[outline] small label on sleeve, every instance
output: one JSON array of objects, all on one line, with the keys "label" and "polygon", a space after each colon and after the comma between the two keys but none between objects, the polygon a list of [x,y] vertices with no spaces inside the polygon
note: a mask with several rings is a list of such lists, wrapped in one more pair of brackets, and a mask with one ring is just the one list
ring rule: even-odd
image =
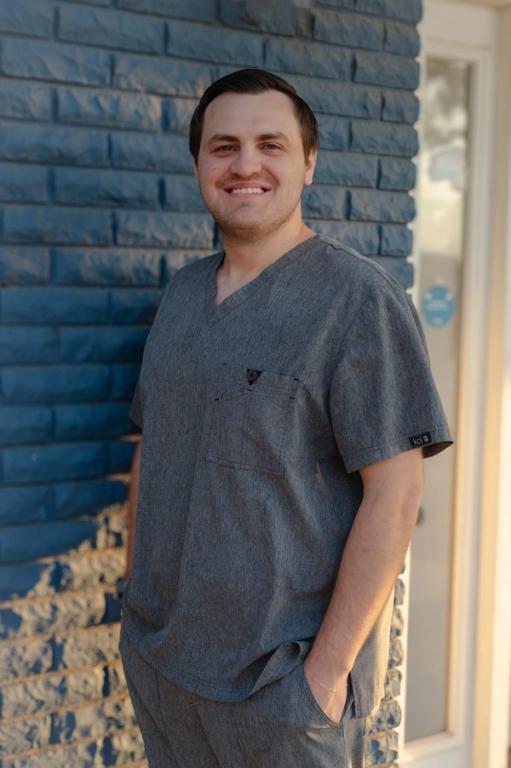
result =
[{"label": "small label on sleeve", "polygon": [[424,432],[409,437],[409,441],[412,447],[419,447],[430,444],[432,441],[430,432]]}]

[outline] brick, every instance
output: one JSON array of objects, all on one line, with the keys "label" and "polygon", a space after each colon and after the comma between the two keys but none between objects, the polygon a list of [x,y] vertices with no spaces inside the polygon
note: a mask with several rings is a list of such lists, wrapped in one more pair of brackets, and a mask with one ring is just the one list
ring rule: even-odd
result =
[{"label": "brick", "polygon": [[195,60],[229,63],[234,64],[238,67],[247,66],[263,66],[263,36],[237,31],[233,31],[220,27],[173,20],[167,24],[168,33],[166,51],[169,56],[185,57]]},{"label": "brick", "polygon": [[350,80],[352,55],[350,51],[343,49],[326,46],[320,43],[304,42],[299,40],[276,38],[271,37],[266,41],[265,52],[265,66],[273,71],[288,72],[293,72],[343,81]]},{"label": "brick", "polygon": [[44,442],[51,436],[53,428],[53,422],[51,410],[45,407],[30,407],[26,406],[18,407],[11,406],[8,408],[0,407],[0,444],[7,445],[12,445],[30,442]]},{"label": "brick", "polygon": [[[138,727],[135,729],[115,734],[108,740],[110,752],[116,765],[123,765],[128,762],[137,761],[133,768],[139,768],[139,761],[143,760],[145,756],[142,739]],[[143,762],[140,768],[145,768]]]},{"label": "brick", "polygon": [[386,766],[398,758],[398,736],[397,731],[391,731],[386,733],[380,733],[377,735],[371,735],[364,743],[364,753],[367,757],[367,760],[371,759],[371,762],[376,765]]},{"label": "brick", "polygon": [[28,36],[45,37],[50,37],[52,33],[53,23],[53,4],[44,0],[40,0],[36,3],[31,0],[16,0],[16,3],[0,4],[0,31]]},{"label": "brick", "polygon": [[415,187],[416,173],[415,165],[409,160],[390,158],[382,158],[380,161],[380,172],[379,187],[382,189],[407,191]]},{"label": "brick", "polygon": [[1,322],[7,324],[47,325],[92,324],[99,324],[107,321],[109,299],[107,290],[92,288],[63,288],[59,287],[29,288],[22,288],[18,287],[0,290]]},{"label": "brick", "polygon": [[198,103],[196,99],[177,98],[172,98],[164,99],[162,105],[164,126],[166,130],[183,134],[188,136],[190,122],[194,111]]},{"label": "brick", "polygon": [[129,362],[135,362],[141,358],[148,332],[146,327],[111,327],[93,328],[89,327],[81,328],[63,327],[60,331],[60,359],[65,362],[74,363]]},{"label": "brick", "polygon": [[0,721],[0,755],[4,755],[18,753],[44,747],[48,745],[50,741],[52,726],[52,720],[50,715],[37,718],[26,718],[3,725]]},{"label": "brick", "polygon": [[388,52],[408,56],[415,57],[419,55],[421,42],[419,33],[415,26],[397,21],[385,21],[385,35],[384,50]]},{"label": "brick", "polygon": [[56,284],[65,285],[111,285],[158,286],[160,282],[160,267],[162,256],[162,252],[144,252],[126,249],[112,250],[69,251],[58,249],[54,251],[54,279]]},{"label": "brick", "polygon": [[414,269],[413,264],[406,260],[406,258],[401,256],[397,257],[386,256],[378,257],[375,256],[375,261],[381,265],[384,268],[407,289],[412,287],[414,283]]},{"label": "brick", "polygon": [[39,243],[108,245],[111,241],[111,225],[109,213],[102,211],[86,211],[64,207],[41,208],[24,206],[4,209],[4,222],[3,226],[4,240],[18,242],[30,242]]},{"label": "brick", "polygon": [[26,641],[10,642],[0,644],[0,683],[16,678],[45,673],[51,669],[53,657],[51,642],[35,638]]},{"label": "brick", "polygon": [[413,123],[417,121],[419,114],[419,101],[415,94],[406,92],[384,91],[382,94],[382,120],[392,121],[399,123]]},{"label": "brick", "polygon": [[122,364],[111,366],[112,381],[111,388],[111,398],[114,400],[127,400],[132,401],[134,390],[140,371],[140,365]]},{"label": "brick", "polygon": [[413,240],[413,234],[411,230],[404,226],[389,224],[382,226],[381,255],[406,256],[410,254],[412,250]]},{"label": "brick", "polygon": [[45,403],[68,402],[82,402],[104,400],[108,393],[110,374],[109,367],[96,365],[84,366],[67,366],[61,365],[41,366],[34,367],[27,366],[10,368],[4,367],[1,373],[2,390],[5,403],[23,403],[38,402]]},{"label": "brick", "polygon": [[151,53],[162,53],[164,41],[164,23],[160,20],[116,10],[93,9],[80,6],[61,6],[58,34],[60,39],[82,44],[89,43],[95,46],[99,46]]},{"label": "brick", "polygon": [[302,98],[309,104],[314,111],[326,113],[344,117],[358,117],[372,119],[379,119],[381,110],[381,96],[379,90],[364,86],[347,83],[336,83],[316,78],[308,78],[292,75],[285,78],[296,87]]},{"label": "brick", "polygon": [[356,0],[357,10],[366,13],[395,18],[414,23],[420,21],[422,14],[422,0]]},{"label": "brick", "polygon": [[56,712],[53,717],[53,726],[56,737],[62,744],[67,741],[99,738],[107,734],[111,734],[122,729],[135,726],[136,720],[130,700],[127,693],[124,698],[109,700],[87,706],[81,706],[65,712]]},{"label": "brick", "polygon": [[51,117],[51,90],[41,85],[0,79],[0,116],[5,117],[29,120],[49,121]]},{"label": "brick", "polygon": [[166,284],[180,268],[200,257],[208,255],[211,253],[211,249],[207,250],[193,249],[192,251],[173,249],[163,254],[164,264],[164,276],[163,283]]},{"label": "brick", "polygon": [[276,4],[268,2],[261,3],[256,0],[220,0],[220,19],[224,24],[237,28],[247,28],[274,34],[297,36],[310,36],[312,25],[312,15],[308,9],[298,7],[293,3]]},{"label": "brick", "polygon": [[[102,479],[100,480],[81,480],[70,483],[59,483],[54,486],[55,506],[51,516],[62,518],[76,517],[82,514],[92,515],[100,513],[104,509],[114,504],[123,502],[126,497],[127,488],[125,483],[119,480]],[[48,518],[51,513],[47,513]]]},{"label": "brick", "polygon": [[305,223],[309,225],[313,230],[328,237],[340,240],[367,256],[372,256],[378,253],[380,237],[379,236],[379,227],[375,224],[313,219],[311,220],[304,218]]},{"label": "brick", "polygon": [[50,328],[32,328],[0,327],[0,365],[9,365],[29,363],[45,363],[56,361],[58,352],[58,340],[55,330]]},{"label": "brick", "polygon": [[129,168],[147,171],[182,173],[193,173],[193,161],[188,148],[188,140],[184,137],[173,135],[161,135],[148,136],[141,134],[115,133],[112,137],[112,151],[113,165],[120,168]]},{"label": "brick", "polygon": [[320,139],[320,144],[322,149],[335,149],[344,151],[348,149],[349,141],[349,134],[350,124],[348,120],[344,120],[336,116],[328,115],[317,115]]},{"label": "brick", "polygon": [[[20,563],[51,556],[86,545],[91,548],[95,546],[96,530],[97,524],[95,520],[73,520],[71,521],[52,521],[48,523],[32,523],[28,529],[23,526],[6,527],[2,528],[2,538],[0,542],[0,564]],[[55,460],[60,463],[63,451],[59,446],[48,446],[31,449],[13,448],[2,451],[3,456],[4,474],[9,482],[23,482],[22,471],[34,472],[30,479],[37,483],[37,478],[51,479],[54,474],[59,479],[82,469],[87,465],[101,468],[101,457],[93,453],[91,449],[86,449],[83,458],[78,457],[75,450],[74,461],[66,457],[67,467],[55,467]]]},{"label": "brick", "polygon": [[60,672],[54,673],[24,682],[6,684],[1,688],[2,702],[2,714],[3,718],[13,717],[47,711],[52,708],[66,706],[88,700],[101,698],[103,679],[103,668],[99,666],[95,668],[64,674]]},{"label": "brick", "polygon": [[304,216],[324,218],[325,219],[344,219],[346,211],[346,190],[331,186],[315,186],[309,187],[305,187],[302,197],[302,208]]},{"label": "brick", "polygon": [[104,166],[108,165],[108,152],[107,135],[85,129],[56,126],[51,127],[10,123],[0,126],[0,159],[28,161],[39,161],[45,163],[70,163],[78,165],[85,165]]},{"label": "brick", "polygon": [[[31,482],[42,482],[66,480],[100,476],[107,474],[108,470],[107,451],[106,444],[102,442],[82,443],[75,442],[49,445],[37,445],[29,447],[10,447],[2,449],[0,456],[2,462],[4,482],[8,484],[25,483],[29,477]],[[6,545],[3,540],[1,546],[1,552]]]},{"label": "brick", "polygon": [[109,322],[119,325],[136,323],[141,324],[152,324],[157,309],[162,297],[163,289],[138,289],[124,288],[110,291]]},{"label": "brick", "polygon": [[[5,640],[17,638],[30,638],[37,634],[68,632],[73,629],[99,624],[103,617],[105,606],[105,597],[101,591],[95,591],[87,594],[63,595],[56,598],[42,598],[29,601],[22,601],[12,604],[10,608],[0,608],[0,639]],[[6,717],[5,711],[2,711],[2,717]]]},{"label": "brick", "polygon": [[126,689],[126,681],[123,668],[120,660],[112,663],[108,666],[109,678],[109,691],[110,695],[122,692]]},{"label": "brick", "polygon": [[139,91],[169,96],[200,97],[207,86],[215,79],[213,69],[205,64],[192,61],[174,61],[170,59],[116,54],[114,60],[113,87],[126,90]]},{"label": "brick", "polygon": [[55,439],[59,441],[74,440],[99,439],[131,433],[131,424],[128,418],[128,405],[121,405],[114,403],[100,403],[92,405],[64,405],[55,407]]},{"label": "brick", "polygon": [[36,166],[29,166],[15,165],[7,163],[0,163],[0,201],[7,202],[44,203],[48,201],[47,169]]},{"label": "brick", "polygon": [[[0,565],[0,600],[4,601],[39,595],[53,594],[55,590],[53,583],[55,575],[55,565],[46,563],[30,563],[25,562],[16,564]],[[26,528],[20,525],[14,529],[6,527],[1,530],[7,532],[7,540],[12,539],[12,531],[16,530],[26,535]]]},{"label": "brick", "polygon": [[61,637],[57,637],[56,641],[62,645],[60,653],[62,667],[70,669],[86,666],[104,664],[113,660],[119,658],[119,634],[120,624],[101,625],[102,626],[79,630]]},{"label": "brick", "polygon": [[205,206],[196,181],[194,177],[181,175],[169,176],[164,178],[164,209],[179,212],[191,213],[195,211],[201,213],[206,213],[207,210]]},{"label": "brick", "polygon": [[140,12],[151,12],[157,15],[172,17],[206,21],[216,21],[216,8],[214,3],[206,2],[203,0],[117,0],[117,7]]},{"label": "brick", "polygon": [[[386,0],[385,5],[385,14],[386,16],[399,19],[416,24],[420,21],[422,17],[423,7],[422,0]],[[369,0],[362,0],[363,3]]]},{"label": "brick", "polygon": [[108,446],[110,471],[112,473],[121,473],[129,471],[131,464],[135,447],[135,443],[131,441],[121,440],[119,441],[110,441]]},{"label": "brick", "polygon": [[351,151],[356,152],[412,157],[418,152],[418,138],[416,130],[411,125],[399,125],[377,122],[352,120],[352,130]]},{"label": "brick", "polygon": [[383,46],[383,21],[345,12],[336,12],[328,10],[315,9],[314,14],[314,29],[313,34],[315,39],[329,43],[357,48],[376,50],[381,50]]},{"label": "brick", "polygon": [[212,247],[213,239],[213,225],[209,215],[194,214],[148,213],[123,211],[118,213],[118,228],[117,241],[119,245],[156,246],[164,245],[186,247]]},{"label": "brick", "polygon": [[[88,768],[96,768],[103,760],[103,742],[88,742],[73,744],[65,747],[59,746],[37,751],[17,757],[13,756],[4,759],[2,768],[41,768],[41,760],[44,760],[44,768]],[[137,766],[130,766],[127,768],[140,768]],[[90,0],[96,4],[99,0]]]},{"label": "brick", "polygon": [[369,732],[370,734],[377,733],[398,727],[401,721],[401,710],[397,701],[384,702],[372,717],[371,728]]},{"label": "brick", "polygon": [[390,222],[399,222],[406,223],[412,221],[415,215],[415,203],[414,198],[407,194],[403,193],[384,192],[377,190],[351,190],[350,195],[350,220]]},{"label": "brick", "polygon": [[0,250],[0,285],[24,285],[45,284],[49,281],[50,271],[50,256],[48,251],[43,248],[10,247],[2,246]]},{"label": "brick", "polygon": [[377,182],[378,160],[374,157],[324,150],[319,153],[315,171],[315,178],[316,182],[346,186],[375,187]]},{"label": "brick", "polygon": [[20,524],[31,521],[48,519],[51,515],[53,507],[53,495],[51,486],[35,485],[31,487],[24,486],[6,487],[0,488],[0,525],[13,524]]},{"label": "brick", "polygon": [[54,170],[55,190],[55,202],[62,204],[93,206],[155,207],[159,206],[158,195],[158,178],[152,174],[147,174],[108,170],[109,171],[67,169],[62,168]]},{"label": "brick", "polygon": [[355,56],[356,64],[354,78],[355,83],[378,85],[414,90],[419,86],[419,63],[409,58],[404,66],[403,57],[391,54],[379,53],[356,52]]},{"label": "brick", "polygon": [[[126,550],[119,542],[119,536],[123,531],[110,530],[108,526],[103,526],[98,532],[98,545],[101,549],[85,553],[81,556],[74,554],[64,561],[63,557],[59,562],[62,571],[61,588],[65,590],[73,590],[78,592],[95,588],[113,593],[118,578],[124,574],[126,566]],[[110,653],[106,644],[99,649],[91,646],[87,649],[88,659],[93,653],[97,656],[101,650],[101,654]],[[73,653],[64,664],[71,667],[75,664],[75,654]],[[126,529],[126,515],[123,514],[122,518]],[[111,658],[116,658],[118,653],[114,653]]]},{"label": "brick", "polygon": [[47,42],[13,38],[3,38],[0,53],[0,69],[3,74],[13,77],[19,77],[31,79],[97,85],[108,85],[110,77],[109,55],[105,52],[87,48],[59,44],[54,41]]},{"label": "brick", "polygon": [[82,89],[68,89],[58,91],[58,116],[59,122],[72,124],[132,129],[147,131],[158,131],[161,126],[161,112],[159,99],[154,96],[138,94],[127,94],[111,92],[89,91]]}]

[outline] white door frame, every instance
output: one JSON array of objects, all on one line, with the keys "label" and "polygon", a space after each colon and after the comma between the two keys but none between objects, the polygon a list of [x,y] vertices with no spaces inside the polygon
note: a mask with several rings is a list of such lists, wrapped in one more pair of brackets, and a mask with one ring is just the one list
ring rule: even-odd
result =
[{"label": "white door frame", "polygon": [[[511,53],[502,42],[511,40],[511,9],[494,12],[466,6],[463,26],[456,22],[460,4],[437,0],[425,0],[427,14],[419,28],[423,40],[421,70],[424,74],[424,50],[473,62],[476,66],[470,119],[471,139],[470,157],[471,193],[467,202],[466,253],[462,302],[471,309],[465,313],[463,332],[464,345],[460,352],[460,400],[456,433],[457,471],[453,601],[457,611],[453,614],[451,705],[448,714],[449,732],[404,745],[404,720],[406,716],[406,652],[401,701],[403,722],[399,730],[400,764],[456,768],[505,768],[507,761],[511,636],[511,522],[509,513],[511,493],[511,226],[507,212],[511,211]],[[405,578],[408,601],[410,557],[408,552]],[[494,100],[495,71],[499,73],[499,92]],[[498,32],[497,64],[494,68],[497,28]],[[417,271],[421,270],[415,250],[414,259]],[[403,611],[407,628],[408,602]],[[496,134],[496,154],[492,154]]]}]

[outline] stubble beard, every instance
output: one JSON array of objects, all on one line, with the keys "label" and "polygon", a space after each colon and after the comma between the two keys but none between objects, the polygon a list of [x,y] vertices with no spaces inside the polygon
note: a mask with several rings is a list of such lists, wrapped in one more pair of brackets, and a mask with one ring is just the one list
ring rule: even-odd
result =
[{"label": "stubble beard", "polygon": [[208,209],[219,230],[221,236],[226,236],[232,240],[237,240],[241,242],[248,242],[263,238],[275,232],[285,225],[294,215],[301,198],[301,194],[294,206],[273,217],[270,211],[263,215],[259,221],[245,223],[241,222],[234,222],[228,218],[213,210]]}]

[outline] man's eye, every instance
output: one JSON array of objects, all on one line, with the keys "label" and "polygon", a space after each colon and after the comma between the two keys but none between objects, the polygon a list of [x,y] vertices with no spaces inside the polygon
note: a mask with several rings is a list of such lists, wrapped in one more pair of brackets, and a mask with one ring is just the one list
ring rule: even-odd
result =
[{"label": "man's eye", "polygon": [[264,145],[265,148],[274,149],[280,149],[280,146],[272,143],[268,143]]},{"label": "man's eye", "polygon": [[233,145],[222,145],[224,146],[217,147],[215,150],[215,152],[233,149]]}]

